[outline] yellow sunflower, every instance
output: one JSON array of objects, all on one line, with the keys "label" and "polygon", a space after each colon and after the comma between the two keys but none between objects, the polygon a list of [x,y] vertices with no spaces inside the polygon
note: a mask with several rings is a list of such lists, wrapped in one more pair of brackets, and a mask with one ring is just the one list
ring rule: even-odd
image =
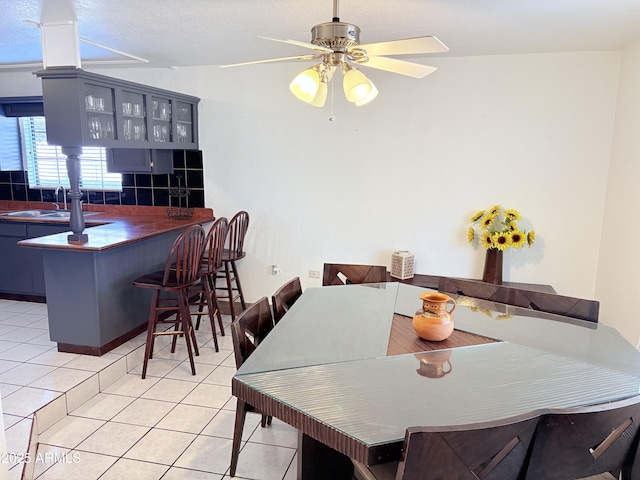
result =
[{"label": "yellow sunflower", "polygon": [[473,228],[474,227],[469,227],[468,234],[468,242],[471,243],[475,238],[475,232]]},{"label": "yellow sunflower", "polygon": [[504,250],[508,248],[511,244],[511,234],[506,232],[495,232],[492,236],[493,243],[495,247],[500,250]]},{"label": "yellow sunflower", "polygon": [[498,214],[501,208],[500,205],[494,205],[490,211],[490,214],[494,216]]},{"label": "yellow sunflower", "polygon": [[508,231],[513,232],[514,232],[518,231],[518,227],[515,221],[513,221],[509,223],[507,227]]},{"label": "yellow sunflower", "polygon": [[481,210],[471,217],[471,222],[475,222],[477,221],[486,213],[485,210]]},{"label": "yellow sunflower", "polygon": [[529,247],[534,244],[535,238],[535,231],[531,230],[527,235],[527,242]]},{"label": "yellow sunflower", "polygon": [[492,235],[489,233],[485,233],[487,234],[484,234],[481,241],[484,248],[487,249],[494,247]]},{"label": "yellow sunflower", "polygon": [[521,215],[520,214],[517,210],[512,209],[508,209],[504,211],[505,218],[509,219],[512,221],[521,219]]},{"label": "yellow sunflower", "polygon": [[488,213],[482,220],[482,227],[486,229],[487,229],[492,226],[496,216],[495,214]]},{"label": "yellow sunflower", "polygon": [[516,230],[511,233],[511,247],[516,248],[521,248],[527,241],[527,239],[525,235],[521,232]]}]

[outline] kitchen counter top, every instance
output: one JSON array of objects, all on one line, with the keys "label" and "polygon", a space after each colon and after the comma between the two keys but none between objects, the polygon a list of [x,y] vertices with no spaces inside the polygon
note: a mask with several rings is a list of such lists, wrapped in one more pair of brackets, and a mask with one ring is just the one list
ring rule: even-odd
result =
[{"label": "kitchen counter top", "polygon": [[[80,244],[68,242],[67,238],[68,232],[20,241],[18,244],[23,247],[77,251],[101,251],[133,243],[138,241],[165,233],[181,229],[194,224],[203,224],[214,220],[214,211],[209,208],[194,208],[193,216],[188,219],[170,219],[167,214],[167,207],[127,206],[105,205],[83,205],[83,211],[95,213],[85,218],[86,232],[89,237],[88,242]],[[44,202],[34,202],[0,201],[0,213],[32,209],[53,209],[53,204]],[[1,217],[3,222],[56,223],[69,223],[69,219],[53,218],[38,218],[8,217]]]},{"label": "kitchen counter top", "polygon": [[[166,207],[113,206],[105,205],[83,205],[83,211],[93,213],[85,217],[85,232],[89,236],[88,242],[81,244],[69,243],[67,239],[68,231],[30,238],[26,236],[8,237],[7,243],[19,241],[17,249],[37,258],[30,263],[38,262],[42,268],[47,307],[50,339],[58,344],[58,351],[93,355],[101,355],[127,341],[146,329],[151,291],[134,287],[133,280],[143,274],[163,269],[174,241],[185,227],[195,224],[205,224],[214,221],[213,209],[195,209],[192,217],[184,220],[168,218]],[[57,223],[63,228],[70,228],[68,219],[45,216],[25,217],[1,216],[0,224],[7,227],[12,221],[17,229],[46,230],[37,225]],[[54,210],[54,205],[41,202],[0,202],[0,213],[30,210]]]}]

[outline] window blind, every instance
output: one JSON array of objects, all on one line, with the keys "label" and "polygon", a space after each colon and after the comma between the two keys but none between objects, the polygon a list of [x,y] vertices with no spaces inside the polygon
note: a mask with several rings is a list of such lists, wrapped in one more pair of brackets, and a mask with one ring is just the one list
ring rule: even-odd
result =
[{"label": "window blind", "polygon": [[[60,185],[70,188],[66,166],[66,157],[59,146],[48,145],[46,135],[46,125],[44,117],[21,117],[22,135],[27,163],[29,188],[54,188]],[[107,172],[106,149],[99,147],[82,147],[82,153],[80,157],[80,188],[86,190],[115,191],[122,191],[122,179],[121,174]]]}]

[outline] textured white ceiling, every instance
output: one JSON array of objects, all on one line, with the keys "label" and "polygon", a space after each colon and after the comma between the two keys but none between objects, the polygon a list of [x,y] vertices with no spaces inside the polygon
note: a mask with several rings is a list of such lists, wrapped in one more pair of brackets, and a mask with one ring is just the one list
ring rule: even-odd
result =
[{"label": "textured white ceiling", "polygon": [[[570,51],[619,50],[640,35],[640,0],[342,0],[339,13],[340,20],[358,25],[361,29],[361,43],[367,43],[434,34],[449,47],[451,56]],[[68,0],[76,14],[80,36],[149,60],[151,66],[216,65],[309,53],[305,49],[259,39],[258,35],[309,42],[312,25],[332,20],[332,0],[83,0]],[[18,62],[37,62],[42,60],[39,29],[24,23],[25,20],[41,22],[42,0],[0,0],[0,65]],[[83,61],[94,59],[119,59],[123,57],[80,43]],[[58,2],[66,0],[43,0],[47,2]]]}]

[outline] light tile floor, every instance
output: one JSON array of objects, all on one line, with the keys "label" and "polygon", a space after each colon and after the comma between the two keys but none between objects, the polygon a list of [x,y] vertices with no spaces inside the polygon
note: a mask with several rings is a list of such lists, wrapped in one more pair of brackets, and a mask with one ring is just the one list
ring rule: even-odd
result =
[{"label": "light tile floor", "polygon": [[[166,340],[159,336],[145,381],[140,378],[144,333],[100,358],[57,352],[56,344],[49,340],[46,304],[0,300],[0,389],[7,446],[7,460],[17,460],[37,440],[37,450],[33,447],[28,468],[17,462],[9,463],[9,479],[19,479],[24,470],[27,478],[42,480],[64,479],[103,480],[134,478],[138,480],[217,480],[230,478],[228,474],[235,413],[235,399],[231,394],[230,382],[235,370],[231,338],[228,328],[230,317],[225,317],[227,335],[219,338],[220,352],[215,352],[209,323],[203,321],[197,335],[201,355],[196,358],[196,376],[191,375],[185,347],[179,338],[176,353],[171,353]],[[236,478],[258,480],[291,480],[296,478],[297,430],[275,419],[270,427],[260,428],[258,415],[248,414]]]}]

